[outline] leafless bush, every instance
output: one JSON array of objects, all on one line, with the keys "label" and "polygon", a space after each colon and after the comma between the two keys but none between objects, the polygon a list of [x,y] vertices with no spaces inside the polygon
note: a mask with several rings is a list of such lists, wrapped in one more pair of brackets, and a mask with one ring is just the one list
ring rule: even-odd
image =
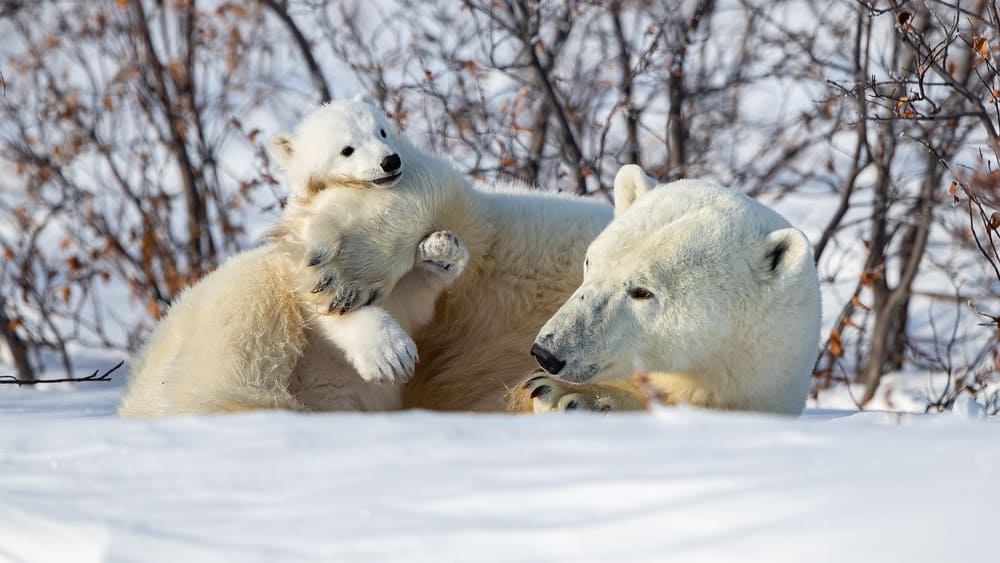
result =
[{"label": "leafless bush", "polygon": [[[957,341],[978,340],[995,355],[996,339],[984,331],[970,332],[967,313],[955,317],[950,336],[941,340],[931,317],[931,338],[914,330],[911,316],[915,299],[932,309],[935,302],[964,301],[985,297],[994,308],[997,283],[989,256],[983,252],[973,224],[971,230],[953,228],[965,213],[949,205],[959,184],[971,207],[980,200],[961,183],[965,173],[982,163],[996,167],[997,153],[996,69],[987,35],[997,36],[996,4],[984,1],[969,11],[944,2],[907,3],[891,2],[884,9],[859,5],[854,44],[858,72],[855,80],[832,85],[857,103],[857,140],[854,146],[852,171],[841,191],[841,206],[826,230],[817,250],[821,254],[827,241],[843,228],[841,222],[866,168],[873,170],[872,192],[864,238],[865,260],[855,287],[827,341],[817,372],[828,379],[837,363],[848,356],[846,331],[852,331],[859,379],[865,384],[861,405],[873,398],[883,373],[903,368],[909,358],[919,364],[922,358],[947,358],[938,367],[952,372],[957,355]],[[956,295],[917,290],[921,276],[928,278],[935,269],[960,283]],[[976,354],[960,369],[966,374],[982,372],[989,355]],[[888,49],[876,52],[873,40],[888,41]],[[959,388],[968,375],[957,378],[953,387]],[[992,236],[988,219],[982,219],[987,233]],[[943,261],[941,247],[952,247]],[[969,218],[978,221],[970,206]]]},{"label": "leafless bush", "polygon": [[[16,366],[21,379],[31,379],[31,365],[19,350],[57,349],[68,374],[72,368],[67,342],[93,346],[131,346],[149,319],[155,319],[178,292],[242,244],[243,217],[257,187],[272,180],[225,151],[236,141],[253,142],[257,131],[243,131],[238,118],[272,87],[257,75],[261,48],[253,39],[265,20],[256,4],[223,3],[208,11],[193,2],[45,2],[4,2],[0,28],[4,36],[6,89],[0,101],[4,122],[0,135],[0,157],[17,180],[4,186],[0,214],[13,228],[0,232],[4,262],[0,270],[5,296],[0,305],[5,339],[18,361]],[[118,303],[107,303],[106,281],[125,285],[128,294],[113,295]],[[125,315],[125,300],[145,313]]]}]

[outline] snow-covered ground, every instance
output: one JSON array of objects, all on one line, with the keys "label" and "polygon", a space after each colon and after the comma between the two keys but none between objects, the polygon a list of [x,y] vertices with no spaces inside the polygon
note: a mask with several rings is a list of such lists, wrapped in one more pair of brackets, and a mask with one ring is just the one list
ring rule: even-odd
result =
[{"label": "snow-covered ground", "polygon": [[801,420],[669,408],[652,414],[515,416],[407,412],[389,415],[257,413],[247,415],[123,421],[112,414],[119,391],[117,384],[94,384],[74,389],[0,387],[0,561],[549,561],[984,562],[1000,557],[994,536],[1000,501],[1000,425],[951,414],[931,416],[810,410]]}]

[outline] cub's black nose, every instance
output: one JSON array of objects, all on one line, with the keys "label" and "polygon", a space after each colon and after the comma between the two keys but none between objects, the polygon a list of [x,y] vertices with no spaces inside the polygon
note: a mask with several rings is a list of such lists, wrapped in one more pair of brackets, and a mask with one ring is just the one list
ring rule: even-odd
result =
[{"label": "cub's black nose", "polygon": [[397,170],[401,167],[401,160],[397,153],[386,157],[381,161],[381,168],[386,172],[393,172]]},{"label": "cub's black nose", "polygon": [[565,361],[560,360],[547,350],[542,347],[536,342],[532,347],[530,352],[536,359],[539,365],[547,372],[554,375],[559,373],[565,365]]}]

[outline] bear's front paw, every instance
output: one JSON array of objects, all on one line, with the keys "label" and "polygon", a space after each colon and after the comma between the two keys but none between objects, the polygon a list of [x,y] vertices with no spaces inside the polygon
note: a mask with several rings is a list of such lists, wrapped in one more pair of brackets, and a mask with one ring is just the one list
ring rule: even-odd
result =
[{"label": "bear's front paw", "polygon": [[324,260],[315,255],[305,263],[305,287],[308,291],[308,299],[315,304],[316,310],[319,314],[337,313],[344,314],[378,302],[386,293],[381,283],[375,282],[365,283],[358,281],[346,279],[346,275],[330,260]]},{"label": "bear's front paw", "polygon": [[468,250],[460,238],[450,231],[439,231],[430,234],[418,244],[417,261],[421,266],[454,276],[458,276],[464,268],[467,263],[469,256]]},{"label": "bear's front paw", "polygon": [[410,336],[398,325],[392,326],[383,326],[380,334],[372,345],[359,348],[349,359],[361,378],[368,382],[381,384],[390,383],[394,384],[404,383],[412,377],[418,357],[416,345]]},{"label": "bear's front paw", "polygon": [[522,385],[522,389],[527,392],[532,402],[534,413],[561,412],[573,410],[587,410],[605,413],[614,410],[613,400],[609,397],[587,391],[585,387],[557,380],[546,375],[538,375],[528,380]]}]

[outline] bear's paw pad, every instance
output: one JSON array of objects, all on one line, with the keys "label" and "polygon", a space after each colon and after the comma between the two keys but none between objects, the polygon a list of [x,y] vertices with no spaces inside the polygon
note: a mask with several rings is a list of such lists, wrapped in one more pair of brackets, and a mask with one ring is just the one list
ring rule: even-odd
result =
[{"label": "bear's paw pad", "polygon": [[613,404],[609,398],[585,391],[584,387],[552,378],[545,375],[540,375],[530,379],[523,384],[523,389],[529,393],[534,413],[563,412],[577,410],[595,411],[605,413],[613,410]]},{"label": "bear's paw pad", "polygon": [[421,263],[456,275],[463,269],[468,260],[468,251],[463,242],[454,234],[449,231],[438,231],[431,234],[421,241],[418,247],[418,258]]}]

